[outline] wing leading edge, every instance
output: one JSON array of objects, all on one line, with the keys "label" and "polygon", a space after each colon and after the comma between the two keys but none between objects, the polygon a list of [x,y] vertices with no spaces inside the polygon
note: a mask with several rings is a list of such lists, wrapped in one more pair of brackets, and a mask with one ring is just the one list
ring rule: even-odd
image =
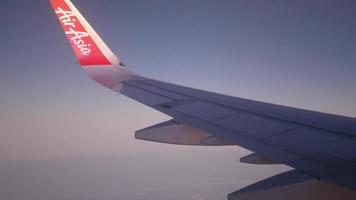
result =
[{"label": "wing leading edge", "polygon": [[[106,87],[125,95],[172,117],[171,121],[165,122],[136,132],[135,137],[139,139],[173,144],[218,146],[223,145],[238,145],[255,152],[254,156],[242,159],[251,163],[262,164],[281,163],[291,166],[297,170],[286,175],[268,180],[229,195],[230,200],[252,191],[269,190],[287,185],[309,184],[310,179],[304,177],[311,177],[314,182],[320,180],[328,182],[317,188],[331,187],[329,182],[347,187],[347,197],[355,198],[356,182],[356,119],[352,118],[299,109],[228,96],[167,83],[139,76],[124,66],[69,0],[50,0],[61,25],[81,65],[91,78]],[[309,195],[312,199],[323,198],[313,193]]]}]

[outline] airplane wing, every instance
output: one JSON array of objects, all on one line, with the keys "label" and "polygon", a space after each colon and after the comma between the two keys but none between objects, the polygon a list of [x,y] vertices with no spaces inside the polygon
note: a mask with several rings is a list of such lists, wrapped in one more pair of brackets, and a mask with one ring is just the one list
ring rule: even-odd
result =
[{"label": "airplane wing", "polygon": [[137,131],[134,136],[138,139],[166,143],[188,145],[216,146],[225,145],[238,145],[255,153],[240,159],[241,162],[256,164],[285,164],[295,169],[275,176],[249,186],[233,193],[229,194],[229,199],[257,199],[266,195],[272,195],[274,199],[286,199],[282,194],[288,194],[288,199],[326,199],[333,199],[332,194],[337,199],[356,199],[356,119],[352,118],[288,107],[219,94],[181,86],[147,78],[138,75],[127,68],[112,52],[75,7],[70,0],[50,0],[54,10],[65,33],[81,65],[90,77],[102,85],[140,102],[172,117],[171,120]]}]

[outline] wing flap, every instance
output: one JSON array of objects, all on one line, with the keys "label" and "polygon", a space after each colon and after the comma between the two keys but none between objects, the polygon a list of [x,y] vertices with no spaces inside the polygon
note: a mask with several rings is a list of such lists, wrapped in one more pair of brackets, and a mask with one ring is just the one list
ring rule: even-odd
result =
[{"label": "wing flap", "polygon": [[250,154],[244,157],[240,158],[240,162],[244,163],[253,164],[257,164],[261,165],[266,164],[282,164],[266,157],[259,155],[255,153],[251,153],[253,154]]},{"label": "wing flap", "polygon": [[186,124],[181,124],[173,120],[167,121],[135,132],[135,138],[138,139],[156,142],[172,144],[188,145],[207,146],[218,146],[231,145],[235,145],[228,141],[225,141],[219,138],[213,136],[209,133],[203,130],[190,126]]},{"label": "wing flap", "polygon": [[255,192],[255,191],[266,190],[276,188],[283,186],[286,186],[298,183],[301,183],[315,178],[298,171],[299,170],[291,170],[268,178],[248,186],[237,191],[233,193],[229,194],[230,199],[244,193]]},{"label": "wing flap", "polygon": [[338,199],[347,200],[354,200],[356,196],[356,192],[329,182],[315,179],[309,176],[295,170],[292,170],[266,179],[246,187],[242,189],[232,193],[228,195],[228,200],[258,200],[263,199],[284,200],[288,199],[289,200],[340,200]]}]

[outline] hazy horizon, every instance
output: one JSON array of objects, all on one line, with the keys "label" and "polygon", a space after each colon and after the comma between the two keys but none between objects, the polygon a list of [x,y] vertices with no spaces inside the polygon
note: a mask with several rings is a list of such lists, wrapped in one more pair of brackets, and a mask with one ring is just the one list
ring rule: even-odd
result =
[{"label": "hazy horizon", "polygon": [[119,200],[123,199],[134,200],[155,200],[159,199],[182,200],[207,200],[226,199],[227,194],[252,183],[288,169],[284,166],[259,166],[239,163],[239,157],[245,155],[247,151],[237,151],[233,153],[229,148],[218,148],[214,149],[183,151],[176,153],[143,153],[135,155],[110,155],[79,157],[75,158],[0,162],[0,176],[2,177],[0,191],[0,197],[9,200],[16,199],[37,200],[41,199],[64,200],[89,200]]}]

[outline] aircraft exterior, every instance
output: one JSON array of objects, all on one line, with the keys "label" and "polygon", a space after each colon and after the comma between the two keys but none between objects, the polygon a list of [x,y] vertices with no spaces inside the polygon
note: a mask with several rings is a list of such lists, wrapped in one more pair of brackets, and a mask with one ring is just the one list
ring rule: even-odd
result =
[{"label": "aircraft exterior", "polygon": [[51,0],[52,6],[80,64],[90,77],[102,85],[172,117],[171,120],[137,131],[134,136],[138,139],[166,143],[186,145],[216,146],[225,145],[238,145],[255,153],[239,159],[242,162],[256,164],[285,164],[295,169],[260,181],[228,195],[228,199],[280,199],[356,199],[356,119],[352,118],[288,107],[219,94],[190,88],[164,82],[140,76],[128,69],[110,49],[80,13],[70,0]]}]

